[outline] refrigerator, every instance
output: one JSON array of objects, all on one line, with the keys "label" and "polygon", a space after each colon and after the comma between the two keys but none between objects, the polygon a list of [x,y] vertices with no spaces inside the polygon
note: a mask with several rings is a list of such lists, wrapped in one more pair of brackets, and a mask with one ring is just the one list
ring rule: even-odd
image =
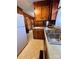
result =
[{"label": "refrigerator", "polygon": [[27,43],[27,34],[25,28],[24,20],[24,16],[20,14],[17,14],[17,55],[21,52],[26,45]]}]

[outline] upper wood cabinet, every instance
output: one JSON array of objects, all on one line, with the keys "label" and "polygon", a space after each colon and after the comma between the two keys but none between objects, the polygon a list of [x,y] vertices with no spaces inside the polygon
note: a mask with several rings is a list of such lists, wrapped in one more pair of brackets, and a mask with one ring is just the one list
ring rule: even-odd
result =
[{"label": "upper wood cabinet", "polygon": [[48,19],[49,11],[49,7],[47,2],[43,1],[38,1],[40,2],[34,2],[34,9],[35,21],[40,21],[47,20]]},{"label": "upper wood cabinet", "polygon": [[19,7],[17,5],[17,13],[24,15],[23,14],[23,10]]},{"label": "upper wood cabinet", "polygon": [[35,17],[35,21],[37,21],[41,20],[41,6],[36,5],[35,8],[34,13]]},{"label": "upper wood cabinet", "polygon": [[51,20],[56,20],[57,12],[58,12],[58,8],[59,2],[61,0],[53,0],[52,9],[52,15]]},{"label": "upper wood cabinet", "polygon": [[42,12],[41,16],[44,20],[48,20],[49,13],[49,9],[48,5],[46,6],[42,6]]}]

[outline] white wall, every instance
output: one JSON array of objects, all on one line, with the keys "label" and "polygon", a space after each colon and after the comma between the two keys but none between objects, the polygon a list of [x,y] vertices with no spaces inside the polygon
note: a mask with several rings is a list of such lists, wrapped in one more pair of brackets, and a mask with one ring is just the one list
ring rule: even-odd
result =
[{"label": "white wall", "polygon": [[57,26],[61,26],[61,7],[58,11],[57,18],[56,16],[56,21],[55,25]]},{"label": "white wall", "polygon": [[27,35],[25,30],[24,19],[23,15],[17,14],[17,55],[20,53],[27,43]]}]

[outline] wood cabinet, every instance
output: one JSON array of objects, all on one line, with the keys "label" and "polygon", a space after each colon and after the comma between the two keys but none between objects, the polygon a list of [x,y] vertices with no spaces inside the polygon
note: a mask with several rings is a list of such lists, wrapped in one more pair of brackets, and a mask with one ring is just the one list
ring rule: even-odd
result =
[{"label": "wood cabinet", "polygon": [[48,18],[49,13],[49,9],[48,2],[42,1],[38,1],[40,2],[34,2],[34,11],[35,17],[35,21],[41,21],[49,19]]},{"label": "wood cabinet", "polygon": [[18,13],[22,15],[23,15],[23,10],[19,7],[17,5],[17,13]]},{"label": "wood cabinet", "polygon": [[[58,12],[58,5],[59,5],[59,2],[60,0],[52,0],[52,1],[48,0],[47,1],[39,1],[39,2],[34,2],[34,15],[35,15],[35,19],[34,19],[35,24],[39,25],[37,22],[40,22],[43,23],[43,21],[50,20],[51,21],[52,19],[53,23],[52,24],[54,24],[56,19],[57,13]],[[41,25],[41,24],[40,25]]]},{"label": "wood cabinet", "polygon": [[44,27],[44,23],[41,21],[35,21],[34,24],[35,27]]},{"label": "wood cabinet", "polygon": [[35,21],[41,21],[41,6],[38,6],[38,4],[35,8]]},{"label": "wood cabinet", "polygon": [[42,19],[47,20],[48,20],[49,13],[49,9],[48,5],[43,6],[42,7],[41,6],[42,10],[41,13],[42,11],[41,17]]},{"label": "wood cabinet", "polygon": [[52,15],[51,20],[56,20],[57,12],[58,12],[58,8],[59,2],[61,0],[53,0],[52,9]]},{"label": "wood cabinet", "polygon": [[45,38],[44,35],[44,29],[33,29],[33,38],[36,39],[44,39]]}]

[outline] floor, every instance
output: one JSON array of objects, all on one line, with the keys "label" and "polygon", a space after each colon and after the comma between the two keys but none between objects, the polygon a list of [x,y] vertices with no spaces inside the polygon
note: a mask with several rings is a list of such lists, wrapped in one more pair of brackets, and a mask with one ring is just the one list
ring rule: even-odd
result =
[{"label": "floor", "polygon": [[31,30],[28,35],[29,43],[28,44],[20,54],[18,57],[18,59],[39,59],[39,56],[40,50],[44,50],[44,41],[42,40],[37,39],[33,39],[33,34],[32,30]]}]

